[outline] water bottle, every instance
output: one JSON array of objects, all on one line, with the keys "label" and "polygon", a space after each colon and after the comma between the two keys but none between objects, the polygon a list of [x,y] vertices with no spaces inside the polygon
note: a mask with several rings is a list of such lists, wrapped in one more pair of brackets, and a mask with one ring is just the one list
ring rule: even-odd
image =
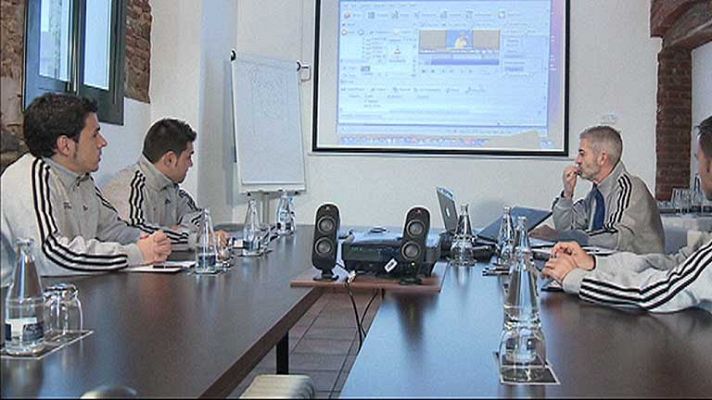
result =
[{"label": "water bottle", "polygon": [[287,193],[283,193],[280,197],[276,213],[276,219],[277,235],[282,236],[290,235],[294,232],[293,211],[291,205],[291,197],[288,196]]},{"label": "water bottle", "polygon": [[[527,219],[524,215],[517,218],[517,224],[515,229],[514,240],[515,245],[513,249],[513,256],[512,260],[519,260],[520,257],[524,257],[530,265],[533,261],[533,255],[529,239],[527,225]],[[510,274],[516,264],[516,263],[510,263]]]},{"label": "water bottle", "polygon": [[456,266],[471,266],[475,265],[473,243],[474,239],[472,234],[468,208],[468,204],[462,204],[457,228],[450,250],[450,264]]},{"label": "water bottle", "polygon": [[519,245],[516,254],[516,260],[510,273],[509,282],[504,300],[504,321],[499,350],[500,371],[506,380],[521,382],[530,382],[536,380],[543,371],[546,361],[545,339],[541,327],[541,323],[539,315],[539,300],[536,282],[536,274],[532,260],[526,232],[525,221],[520,218],[518,224],[524,232],[520,232]]},{"label": "water bottle", "polygon": [[215,235],[209,209],[202,210],[196,244],[196,265],[194,271],[197,274],[211,274],[217,272],[217,239]]},{"label": "water bottle", "polygon": [[294,204],[294,200],[293,196],[288,196],[287,202],[288,218],[286,227],[289,234],[294,234],[296,227],[296,214]]},{"label": "water bottle", "polygon": [[511,212],[511,208],[505,205],[503,212],[502,220],[500,226],[496,248],[497,252],[497,256],[496,265],[509,267],[511,262],[513,261],[515,240]]},{"label": "water bottle", "polygon": [[5,348],[8,354],[17,355],[29,355],[39,353],[44,347],[45,336],[44,331],[44,300],[41,282],[32,255],[33,239],[18,239],[16,243],[16,250],[17,260],[12,283],[8,292],[5,304],[4,322]]},{"label": "water bottle", "polygon": [[261,236],[260,223],[258,214],[256,201],[253,199],[249,199],[245,222],[243,229],[243,245],[242,256],[257,256],[261,254]]},{"label": "water bottle", "polygon": [[703,211],[703,207],[705,200],[705,196],[702,190],[701,186],[701,182],[699,174],[695,174],[695,177],[691,191],[691,202],[690,211],[693,213],[700,213]]}]

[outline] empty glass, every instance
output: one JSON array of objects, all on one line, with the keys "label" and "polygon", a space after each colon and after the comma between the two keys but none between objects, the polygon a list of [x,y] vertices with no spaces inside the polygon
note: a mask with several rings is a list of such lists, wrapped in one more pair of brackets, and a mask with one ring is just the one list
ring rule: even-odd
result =
[{"label": "empty glass", "polygon": [[690,194],[690,190],[683,188],[674,188],[672,192],[672,204],[675,211],[680,215],[688,213],[690,210],[690,201],[691,203]]},{"label": "empty glass", "polygon": [[194,270],[195,274],[211,274],[216,273],[218,268],[217,257],[218,250],[217,239],[215,235],[209,209],[202,210],[197,238],[196,253],[196,264]]},{"label": "empty glass", "polygon": [[229,269],[232,265],[232,258],[233,238],[229,236],[224,243],[217,238],[216,242],[217,248],[217,256],[219,267],[223,270]]},{"label": "empty glass", "polygon": [[45,304],[45,319],[47,326],[46,339],[53,341],[65,341],[70,340],[74,337],[72,333],[79,333],[83,328],[83,315],[81,302],[78,298],[78,291],[75,285],[68,283],[60,283],[47,287],[44,292]]}]

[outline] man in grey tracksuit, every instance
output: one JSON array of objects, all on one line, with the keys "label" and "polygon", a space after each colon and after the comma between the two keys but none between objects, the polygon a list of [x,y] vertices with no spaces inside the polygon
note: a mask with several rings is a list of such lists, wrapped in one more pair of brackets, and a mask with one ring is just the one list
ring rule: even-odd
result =
[{"label": "man in grey tracksuit", "polygon": [[174,119],[162,119],[153,124],[145,136],[142,154],[138,162],[120,171],[104,186],[103,191],[108,200],[117,208],[119,215],[131,225],[150,232],[161,228],[170,239],[175,249],[182,249],[194,247],[195,235],[199,225],[202,211],[187,192],[180,188],[179,184],[184,180],[189,169],[192,165],[193,143],[197,135],[187,123]]},{"label": "man in grey tracksuit", "polygon": [[32,253],[40,275],[58,276],[117,270],[132,265],[164,261],[170,252],[170,243],[162,232],[146,235],[122,221],[111,204],[105,199],[95,185],[90,173],[98,170],[102,148],[108,144],[101,134],[94,103],[84,98],[62,94],[46,94],[34,100],[24,115],[24,136],[30,151],[7,168],[0,179],[1,190],[2,286],[9,284],[15,261],[15,242],[19,239],[34,239]]},{"label": "man in grey tracksuit", "polygon": [[[622,142],[619,133],[609,126],[597,126],[585,130],[580,136],[580,146],[575,165],[566,168],[563,175],[564,189],[553,205],[553,219],[556,230],[549,238],[560,240],[573,240],[583,245],[591,245],[641,254],[662,252],[664,248],[664,234],[657,204],[643,181],[639,178],[629,174],[621,160]],[[593,182],[593,187],[584,199],[573,202],[574,189],[579,175],[584,178]],[[537,236],[538,229],[533,236]]]},{"label": "man in grey tracksuit", "polygon": [[[643,308],[655,312],[671,312],[690,307],[699,307],[712,313],[712,232],[703,232],[698,240],[673,255],[653,254],[642,256],[624,252],[605,257],[591,257],[575,242],[559,243],[554,247],[551,259],[545,264],[544,274],[560,282],[566,292],[578,294],[581,299],[612,306],[630,306]],[[700,123],[697,154],[698,169],[704,191],[707,198],[712,200],[712,116]]]}]

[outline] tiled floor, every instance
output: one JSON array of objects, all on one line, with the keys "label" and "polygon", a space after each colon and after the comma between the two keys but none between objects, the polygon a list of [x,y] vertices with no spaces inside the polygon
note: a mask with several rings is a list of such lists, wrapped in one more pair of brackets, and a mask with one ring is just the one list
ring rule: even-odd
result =
[{"label": "tiled floor", "polygon": [[[353,308],[348,294],[341,292],[325,293],[290,331],[290,354],[289,358],[291,374],[304,374],[310,376],[315,384],[318,398],[338,398],[358,352],[359,342]],[[271,374],[275,373],[276,359],[274,348],[258,365],[237,388],[229,398],[237,398],[258,374]],[[356,292],[354,296],[360,317],[362,317],[367,304],[376,292]],[[380,293],[378,293],[364,318],[364,329],[368,331],[381,301]]]}]

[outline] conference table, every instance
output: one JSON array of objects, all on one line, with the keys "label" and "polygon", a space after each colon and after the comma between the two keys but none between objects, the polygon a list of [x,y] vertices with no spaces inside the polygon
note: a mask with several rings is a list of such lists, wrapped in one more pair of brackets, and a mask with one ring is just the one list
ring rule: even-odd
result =
[{"label": "conference table", "polygon": [[341,393],[341,397],[641,397],[712,397],[712,315],[700,309],[692,309],[670,314],[653,314],[640,311],[609,308],[584,302],[569,294],[542,292],[540,298],[540,314],[546,342],[547,357],[561,384],[555,385],[501,385],[494,353],[498,349],[502,325],[503,277],[482,276],[483,264],[472,267],[449,267],[442,290],[438,295],[413,295],[402,293],[389,293],[385,296]]},{"label": "conference table", "polygon": [[272,348],[277,346],[278,369],[287,373],[288,331],[322,294],[319,288],[290,288],[289,281],[311,266],[310,255],[313,227],[299,227],[295,236],[276,239],[269,246],[273,251],[260,258],[237,257],[229,272],[211,276],[200,276],[183,272],[174,274],[122,272],[93,276],[42,280],[44,285],[59,281],[77,284],[84,313],[84,327],[95,332],[90,336],[37,360],[2,359],[2,397],[77,397],[90,390],[103,385],[126,386],[135,390],[140,397],[226,397]]},{"label": "conference table", "polygon": [[[390,397],[499,396],[508,397],[631,396],[710,397],[712,391],[712,315],[696,308],[672,314],[654,314],[596,306],[562,293],[542,293],[540,298],[542,324],[547,344],[547,356],[561,384],[540,386],[500,385],[494,352],[498,348],[502,321],[502,277],[482,276],[482,263],[474,267],[447,267],[441,292],[437,294],[387,292],[340,396],[344,397]],[[135,389],[140,397],[220,397],[229,395],[270,349],[277,345],[278,369],[287,373],[288,331],[322,294],[320,288],[291,288],[289,282],[311,267],[312,226],[299,226],[295,236],[277,239],[270,244],[271,252],[261,258],[237,258],[232,269],[217,275],[116,273],[84,277],[43,280],[44,286],[60,280],[76,283],[84,308],[84,326],[95,333],[40,360],[2,360],[2,397],[76,397],[101,385],[121,385]]]}]

